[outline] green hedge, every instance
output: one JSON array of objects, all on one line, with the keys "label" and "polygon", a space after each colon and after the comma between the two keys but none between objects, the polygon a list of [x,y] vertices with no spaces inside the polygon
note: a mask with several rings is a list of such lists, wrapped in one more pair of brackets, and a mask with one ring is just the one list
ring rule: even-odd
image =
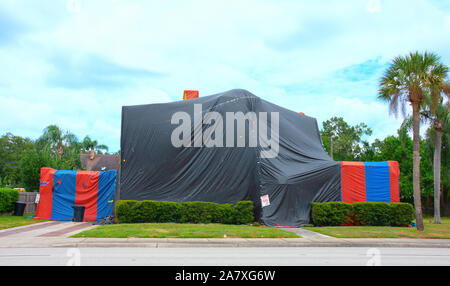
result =
[{"label": "green hedge", "polygon": [[312,203],[312,208],[311,215],[312,221],[315,226],[328,226],[351,225],[378,226],[402,226],[409,225],[414,218],[414,209],[410,203],[395,203],[373,202],[358,202],[351,204],[340,202],[328,202],[326,203]]},{"label": "green hedge", "polygon": [[9,188],[0,188],[0,214],[2,214],[6,212],[9,212],[14,210],[14,202],[18,201],[19,196],[19,192],[20,191]]},{"label": "green hedge", "polygon": [[391,225],[394,226],[400,226],[409,225],[414,219],[414,215],[415,213],[413,205],[412,205],[408,203],[391,203]]},{"label": "green hedge", "polygon": [[152,201],[148,200],[144,201],[125,200],[121,200],[116,203],[116,216],[119,223],[133,223],[156,222],[162,223],[167,222],[190,223],[212,223],[235,224],[248,224],[254,222],[253,209],[253,201],[242,201],[238,202],[234,205],[230,203],[226,204],[221,204],[209,202],[185,202],[181,203],[162,201]]},{"label": "green hedge", "polygon": [[350,223],[353,221],[349,215],[352,214],[352,205],[347,203],[341,202],[317,203],[311,203],[312,207],[312,213],[311,217],[314,225],[319,226],[337,226]]},{"label": "green hedge", "polygon": [[236,203],[236,211],[237,213],[235,217],[236,219],[236,224],[247,224],[251,223],[255,221],[254,214],[253,210],[254,210],[253,202],[251,201],[240,201]]},{"label": "green hedge", "polygon": [[355,220],[361,225],[366,226],[386,226],[390,225],[391,217],[391,208],[389,203],[381,202],[357,202],[352,204],[353,208],[353,212]]}]

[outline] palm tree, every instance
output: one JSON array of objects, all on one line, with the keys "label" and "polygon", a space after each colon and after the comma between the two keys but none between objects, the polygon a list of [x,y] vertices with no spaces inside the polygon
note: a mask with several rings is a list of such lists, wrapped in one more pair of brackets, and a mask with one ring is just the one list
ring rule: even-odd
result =
[{"label": "palm tree", "polygon": [[440,224],[440,185],[441,163],[442,133],[443,131],[448,132],[450,123],[449,112],[449,104],[443,104],[443,99],[440,94],[445,94],[449,100],[450,96],[450,84],[436,78],[431,89],[431,97],[428,103],[433,123],[435,143],[433,167],[434,175],[434,224]]},{"label": "palm tree", "polygon": [[93,140],[88,136],[87,136],[83,139],[82,144],[82,146],[85,151],[96,150],[103,150],[107,152],[109,148],[106,145],[102,144],[98,144],[97,140]]},{"label": "palm tree", "polygon": [[440,213],[440,195],[441,177],[440,179],[441,171],[441,160],[442,138],[442,134],[448,135],[450,131],[450,114],[449,110],[450,106],[448,102],[443,104],[443,98],[441,98],[437,106],[435,108],[433,113],[431,109],[432,105],[427,105],[427,109],[423,112],[422,111],[422,116],[432,123],[428,131],[428,135],[430,139],[434,146],[433,171],[434,175],[434,224],[441,224]]},{"label": "palm tree", "polygon": [[439,101],[433,97],[439,96],[438,88],[441,87],[448,73],[448,68],[440,62],[440,57],[433,53],[426,53],[422,54],[415,52],[403,57],[399,56],[394,59],[391,64],[382,77],[379,86],[378,98],[389,103],[389,111],[397,116],[399,107],[400,107],[404,116],[406,113],[406,106],[408,103],[412,106],[413,124],[413,187],[415,212],[417,231],[424,231],[421,203],[420,180],[420,113],[425,97],[425,93],[429,92],[435,104]]},{"label": "palm tree", "polygon": [[61,129],[55,125],[50,125],[45,128],[41,137],[37,141],[38,149],[42,150],[44,149],[52,153],[57,155],[59,159],[61,159],[65,149],[69,148],[70,149],[77,146],[78,140],[76,136],[70,132],[66,132]]}]

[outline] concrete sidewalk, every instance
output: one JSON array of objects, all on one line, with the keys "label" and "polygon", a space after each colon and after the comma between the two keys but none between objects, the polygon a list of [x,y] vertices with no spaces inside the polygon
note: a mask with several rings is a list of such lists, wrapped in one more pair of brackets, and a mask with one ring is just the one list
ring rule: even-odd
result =
[{"label": "concrete sidewalk", "polygon": [[0,248],[17,248],[80,247],[121,247],[178,248],[207,247],[403,247],[426,248],[450,248],[450,239],[373,239],[369,238],[353,239],[340,239],[331,237],[300,228],[283,229],[299,234],[303,238],[255,238],[251,239],[241,238],[193,238],[189,239],[177,238],[165,238],[161,239],[153,238],[71,238],[70,236],[75,234],[81,231],[97,227],[89,223],[59,222],[47,222],[31,225],[8,229],[0,231]]},{"label": "concrete sidewalk", "polygon": [[51,238],[62,239],[66,238],[79,232],[97,227],[88,222],[83,222],[79,223],[75,222],[49,221],[45,222],[28,225],[0,230],[0,243],[8,243],[9,242],[15,244],[14,241],[20,242],[25,241],[44,241]]},{"label": "concrete sidewalk", "polygon": [[54,241],[50,247],[140,247],[163,248],[175,247],[180,248],[201,247],[241,247],[245,248],[254,247],[397,247],[420,248],[450,248],[450,240],[410,239],[347,239],[325,240],[313,240],[305,238],[261,239],[257,238],[251,239],[238,238],[188,239],[174,238],[160,239],[138,238],[117,239],[109,238],[70,238],[63,241]]},{"label": "concrete sidewalk", "polygon": [[337,239],[332,241],[328,240],[312,240],[304,238],[263,239],[225,238],[217,238],[207,239],[203,238],[193,239],[171,238],[160,239],[152,238],[77,238],[55,237],[37,237],[33,238],[0,238],[0,248],[41,248],[62,247],[66,248],[103,247],[138,247],[161,248],[188,248],[195,247],[199,248],[210,247],[311,247],[398,247],[421,248],[450,248],[450,240],[440,239],[371,239],[367,238],[361,239]]}]

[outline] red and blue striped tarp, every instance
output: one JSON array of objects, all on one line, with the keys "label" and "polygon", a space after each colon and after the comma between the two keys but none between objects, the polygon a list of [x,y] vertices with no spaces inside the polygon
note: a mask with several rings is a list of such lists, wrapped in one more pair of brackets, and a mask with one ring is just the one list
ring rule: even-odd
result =
[{"label": "red and blue striped tarp", "polygon": [[40,219],[63,221],[71,221],[73,217],[73,205],[81,205],[85,206],[84,220],[99,220],[104,217],[112,215],[116,176],[117,170],[99,171],[77,171],[57,170],[49,168],[41,168],[40,197],[35,218]]},{"label": "red and blue striped tarp", "polygon": [[397,161],[373,162],[347,162],[343,161],[341,164],[341,200],[348,203],[359,202],[399,202],[399,166]]}]

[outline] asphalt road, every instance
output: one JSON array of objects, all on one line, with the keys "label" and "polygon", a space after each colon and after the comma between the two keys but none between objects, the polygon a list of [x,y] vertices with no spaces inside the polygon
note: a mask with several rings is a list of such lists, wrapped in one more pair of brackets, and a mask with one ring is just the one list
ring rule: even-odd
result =
[{"label": "asphalt road", "polygon": [[115,265],[186,266],[192,265],[197,266],[209,265],[224,266],[291,266],[314,265],[397,265],[450,265],[450,249],[444,248],[376,248],[342,247],[262,248],[253,248],[68,248],[0,248],[0,265],[28,265],[79,265],[83,266],[94,265]]}]

